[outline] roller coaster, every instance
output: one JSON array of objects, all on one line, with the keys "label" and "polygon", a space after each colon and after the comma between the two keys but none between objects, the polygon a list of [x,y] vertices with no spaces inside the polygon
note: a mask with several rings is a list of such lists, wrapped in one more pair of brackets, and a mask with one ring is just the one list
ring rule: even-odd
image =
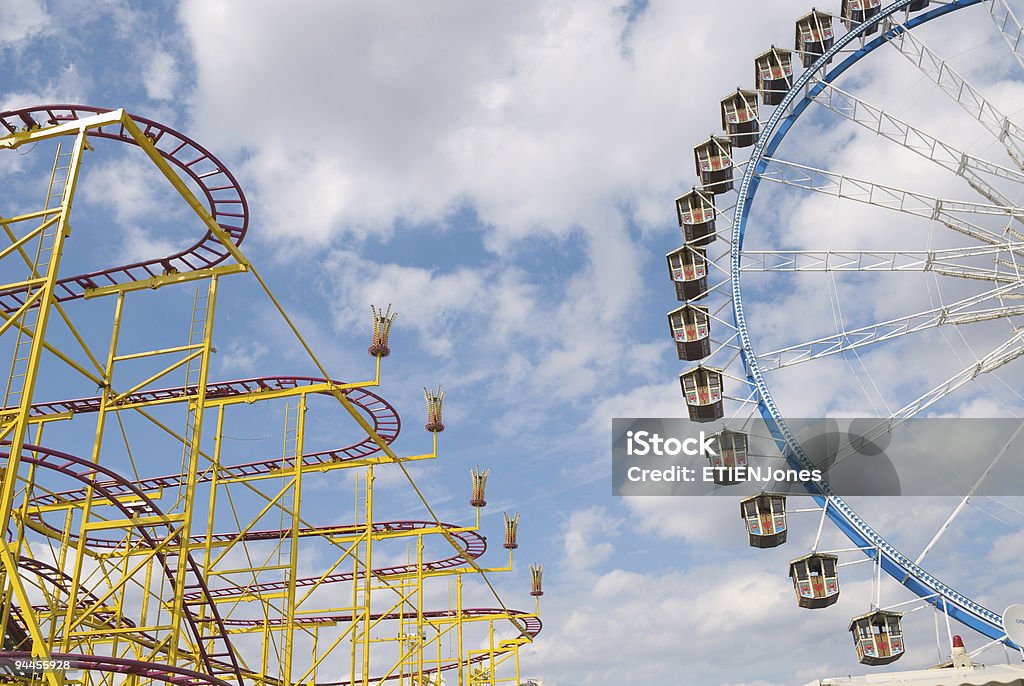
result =
[{"label": "roller coaster", "polygon": [[[487,472],[472,472],[474,523],[441,522],[410,474],[407,463],[437,458],[444,392],[425,390],[431,451],[401,456],[394,449],[402,425],[395,408],[371,389],[379,385],[394,312],[372,308],[374,378],[353,383],[334,380],[241,247],[249,225],[249,205],[235,176],[208,149],[166,125],[116,109],[57,104],[0,112],[0,151],[38,158],[47,151],[42,208],[3,193],[15,213],[0,220],[9,244],[0,249],[0,344],[11,361],[0,418],[0,506],[6,531],[0,550],[1,627],[0,681],[25,683],[126,684],[366,686],[370,684],[520,684],[520,650],[540,633],[541,566],[529,567],[534,611],[511,610],[500,599],[491,577],[512,571],[520,518],[506,514],[503,529],[507,564],[487,568],[481,521]],[[73,202],[89,153],[108,141],[132,145],[175,197],[202,238],[173,254],[78,273],[67,266]],[[239,274],[252,278],[317,372],[314,376],[259,376],[228,381],[211,380],[215,315],[222,280]],[[280,422],[281,453],[260,459],[234,455],[229,427],[254,423]],[[312,408],[332,414],[327,441],[346,426],[353,436],[343,447],[311,449],[324,432],[306,422]],[[398,475],[402,497],[382,495],[374,483],[385,470]],[[339,516],[338,483],[353,491],[351,519]],[[131,315],[141,309],[167,317],[162,327]],[[424,515],[381,517],[380,511],[408,512],[411,501]],[[97,393],[66,400],[70,389],[84,386]],[[112,310],[110,327],[98,322]]]}]

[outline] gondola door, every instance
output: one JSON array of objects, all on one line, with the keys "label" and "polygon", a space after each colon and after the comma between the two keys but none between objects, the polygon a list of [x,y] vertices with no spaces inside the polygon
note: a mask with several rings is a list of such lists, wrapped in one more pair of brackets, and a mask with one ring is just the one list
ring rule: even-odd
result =
[{"label": "gondola door", "polygon": [[706,405],[710,404],[710,396],[709,389],[707,385],[698,385],[697,388],[697,393],[698,401],[700,405]]},{"label": "gondola door", "polygon": [[875,635],[877,652],[879,657],[888,657],[892,654],[890,649],[888,632],[881,631]]},{"label": "gondola door", "polygon": [[724,459],[724,466],[727,468],[732,469],[736,467],[735,453],[734,449],[727,451],[722,451],[722,459]]}]

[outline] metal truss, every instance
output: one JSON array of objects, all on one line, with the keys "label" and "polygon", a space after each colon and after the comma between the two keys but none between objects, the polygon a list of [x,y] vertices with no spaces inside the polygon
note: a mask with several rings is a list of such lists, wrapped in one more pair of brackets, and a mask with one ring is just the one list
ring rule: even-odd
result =
[{"label": "metal truss", "polygon": [[927,77],[937,85],[1003,144],[1011,158],[1018,167],[1024,169],[1024,130],[988,101],[978,89],[973,86],[941,57],[927,46],[910,31],[904,30],[888,43],[897,49]]},{"label": "metal truss", "polygon": [[830,356],[873,345],[942,325],[963,325],[1015,316],[1024,315],[1024,307],[1008,308],[1002,305],[992,308],[972,309],[985,302],[1002,298],[1020,288],[1020,284],[1016,283],[997,287],[945,306],[856,328],[836,334],[789,346],[758,355],[758,363],[763,371],[769,371]]},{"label": "metal truss", "polygon": [[960,371],[891,415],[893,419],[900,420],[912,418],[979,376],[993,371],[1024,355],[1024,331],[1021,331],[981,359]]},{"label": "metal truss", "polygon": [[1019,184],[1024,184],[1024,174],[968,154],[919,129],[876,106],[869,103],[829,83],[817,82],[821,89],[813,100],[820,105],[931,161],[965,179],[971,187],[992,203],[1009,206],[1015,204],[988,181],[988,176],[1004,179]]},{"label": "metal truss", "polygon": [[1019,64],[1024,68],[1024,28],[1008,4],[1007,0],[988,0],[989,10],[990,15]]},{"label": "metal truss", "polygon": [[779,159],[765,157],[766,167],[758,174],[761,179],[825,194],[936,221],[955,231],[989,244],[1000,244],[1006,242],[1003,237],[977,224],[965,220],[959,214],[1020,218],[1024,218],[1024,210],[1010,206],[1005,207],[965,201],[943,199],[847,176],[837,173]]},{"label": "metal truss", "polygon": [[[993,260],[993,267],[989,268],[958,262],[963,259],[984,256],[997,256],[1007,252],[1011,254],[1024,249],[1024,242],[1010,242],[999,245],[991,245],[923,251],[744,251],[740,257],[740,270],[746,272],[928,272],[1011,283],[1019,280],[1016,262],[1003,260]],[[1009,271],[1000,271],[999,266],[1007,267]]]}]

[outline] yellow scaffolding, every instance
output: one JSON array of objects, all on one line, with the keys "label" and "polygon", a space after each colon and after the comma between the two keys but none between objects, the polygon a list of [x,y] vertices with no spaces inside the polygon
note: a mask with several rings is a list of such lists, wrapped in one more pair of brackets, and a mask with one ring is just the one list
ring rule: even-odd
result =
[{"label": "yellow scaffolding", "polygon": [[[394,313],[373,308],[373,379],[343,383],[331,377],[240,246],[248,222],[244,194],[215,156],[170,128],[119,110],[43,105],[0,114],[0,150],[28,149],[48,140],[56,149],[43,207],[0,220],[9,244],[0,251],[0,340],[11,359],[0,417],[0,514],[7,527],[0,553],[0,681],[58,684],[319,684],[519,684],[519,650],[540,631],[539,605],[531,612],[508,609],[494,591],[489,575],[512,571],[518,516],[506,519],[507,565],[487,568],[480,559],[486,547],[479,523],[485,477],[473,470],[474,523],[464,526],[440,521],[412,479],[405,463],[436,458],[444,392],[426,390],[431,452],[399,456],[392,447],[401,424],[393,408],[371,389],[378,386]],[[116,140],[140,148],[190,210],[205,235],[190,251],[84,274],[72,274],[62,266],[75,191],[91,140]],[[218,383],[210,377],[220,280],[240,273],[254,278],[320,374],[316,377],[258,377]],[[225,447],[228,423],[254,408],[282,417],[280,457],[238,463]],[[180,293],[180,284],[193,284],[190,320],[183,335],[161,326],[139,351],[131,312]],[[429,516],[421,520],[375,518],[375,471],[399,470]],[[341,407],[359,432],[344,448],[313,451],[307,444],[307,416],[313,401]],[[322,485],[321,474],[353,475],[356,509],[350,522],[324,524],[303,494]],[[98,352],[71,315],[97,323],[94,299],[112,298],[113,315],[105,353]],[[76,426],[68,435],[93,435],[92,450],[76,454],[47,447],[42,434]],[[84,379],[98,388],[93,397],[42,401],[41,397]],[[488,593],[496,607],[466,607],[465,584]],[[404,562],[394,553],[404,542]]]}]

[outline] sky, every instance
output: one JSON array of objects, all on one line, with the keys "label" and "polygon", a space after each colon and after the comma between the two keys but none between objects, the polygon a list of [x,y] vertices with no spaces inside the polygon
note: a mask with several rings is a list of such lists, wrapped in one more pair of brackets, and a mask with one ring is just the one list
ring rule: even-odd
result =
[{"label": "sky", "polygon": [[[794,20],[809,8],[796,0],[726,5],[683,0],[487,3],[441,0],[432,3],[190,0],[154,3],[5,0],[0,31],[0,110],[51,102],[124,108],[184,131],[228,164],[245,189],[252,221],[243,247],[337,379],[368,375],[369,306],[391,303],[398,312],[381,390],[406,420],[400,453],[425,447],[421,387],[442,385],[447,392],[440,458],[413,471],[442,518],[468,519],[469,467],[479,464],[493,469],[484,525],[498,537],[502,509],[522,514],[520,569],[497,583],[509,605],[530,607],[526,561],[545,562],[544,632],[523,654],[525,674],[550,685],[631,683],[774,686],[860,672],[845,625],[868,607],[872,591],[870,565],[849,566],[838,605],[815,613],[797,608],[785,570],[814,541],[816,514],[794,515],[791,543],[770,551],[748,549],[734,498],[613,498],[610,477],[611,417],[684,417],[677,376],[683,368],[666,330],[665,313],[677,306],[663,256],[681,243],[673,199],[695,185],[692,147],[719,130],[718,100],[738,86],[752,87],[754,55],[792,41]],[[887,415],[1009,337],[1004,322],[930,330],[875,349],[784,370],[772,377],[773,393],[788,416]],[[848,275],[750,275],[747,300],[755,343],[765,350],[954,301],[980,286],[914,274]],[[747,249],[922,249],[963,243],[926,220],[765,183],[753,210]],[[184,216],[139,157],[98,152],[82,182],[78,211],[105,229],[74,245],[70,264],[101,266],[111,258],[140,259],[182,245],[192,234],[175,223]],[[838,117],[813,109],[778,153],[784,158],[934,195],[984,202],[962,180]],[[1024,597],[1024,581],[1006,567],[1024,551],[1020,504],[987,502],[969,509],[928,558],[936,573],[997,610]],[[1011,166],[1000,146],[890,47],[845,76],[840,85],[982,158]],[[215,379],[314,371],[251,284],[225,287],[216,337]],[[983,9],[972,8],[920,31],[1011,117],[1024,112],[1024,80]],[[898,545],[917,554],[956,504],[952,499],[867,499],[857,507]],[[1016,416],[1024,410],[1018,361],[929,411],[944,416]],[[931,610],[908,614],[906,669],[937,661]],[[35,162],[0,159],[0,213],[22,204],[22,172]],[[182,313],[169,304],[136,313],[142,329]],[[236,428],[239,441],[264,435],[258,415]],[[911,599],[902,587],[882,584],[886,603]],[[335,427],[326,405],[316,421],[319,438]],[[398,503],[405,484],[385,481]],[[825,541],[843,548],[837,532],[825,531]]]}]

